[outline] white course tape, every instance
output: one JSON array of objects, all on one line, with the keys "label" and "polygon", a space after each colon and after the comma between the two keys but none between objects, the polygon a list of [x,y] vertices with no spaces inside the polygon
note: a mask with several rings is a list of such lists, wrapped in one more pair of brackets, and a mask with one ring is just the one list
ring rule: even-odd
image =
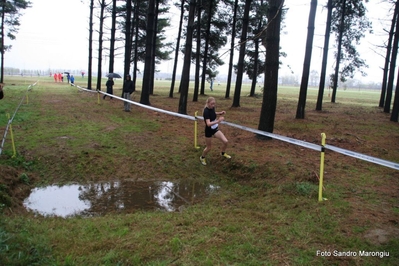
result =
[{"label": "white course tape", "polygon": [[317,151],[321,151],[321,147],[322,146],[311,143],[291,138],[271,133],[259,130],[254,129],[240,125],[234,124],[229,122],[223,121],[222,124],[225,124],[234,127],[238,128],[257,134],[269,137],[293,144],[307,148]]},{"label": "white course tape", "polygon": [[163,113],[184,118],[191,120],[195,120],[196,119],[192,116],[182,114],[165,110],[153,107],[129,100],[113,95],[100,91],[92,90],[88,90],[79,86],[75,86],[78,87],[80,89],[90,92],[98,92],[105,95],[130,103],[135,105],[149,109],[154,111]]},{"label": "white course tape", "polygon": [[[221,124],[225,124],[229,126],[237,128],[257,134],[276,139],[296,145],[306,148],[321,152],[323,147],[320,145],[291,138],[263,131],[232,123],[224,121],[222,121]],[[352,157],[398,170],[399,170],[399,163],[389,161],[366,155],[337,147],[330,145],[325,145],[324,148]],[[122,100],[133,104],[139,106],[152,110],[159,112],[192,120],[201,119],[203,120],[204,118],[200,116],[195,117],[181,114],[157,108],[131,101],[125,99],[117,96],[106,93],[100,91],[100,93],[104,94],[108,96]],[[88,90],[79,86],[76,86],[80,89],[90,92],[96,92],[98,91]]]},{"label": "white course tape", "polygon": [[337,147],[329,145],[325,145],[325,148],[348,156],[366,161],[384,166],[398,170],[399,170],[399,163],[388,161],[374,157],[355,152]]}]

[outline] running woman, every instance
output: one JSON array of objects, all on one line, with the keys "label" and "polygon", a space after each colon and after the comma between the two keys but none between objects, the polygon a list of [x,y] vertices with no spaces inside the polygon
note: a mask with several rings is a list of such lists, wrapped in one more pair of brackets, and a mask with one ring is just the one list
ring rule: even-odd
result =
[{"label": "running woman", "polygon": [[224,116],[220,116],[217,120],[217,115],[223,115],[227,113],[225,111],[217,112],[215,110],[216,103],[215,98],[209,97],[206,102],[206,104],[203,112],[203,116],[205,124],[205,136],[206,146],[200,158],[200,162],[204,165],[207,165],[205,157],[212,147],[212,137],[214,136],[218,139],[222,141],[223,145],[221,151],[221,155],[226,158],[229,159],[232,157],[225,152],[227,147],[228,141],[224,134],[219,129],[218,124],[224,120]]}]

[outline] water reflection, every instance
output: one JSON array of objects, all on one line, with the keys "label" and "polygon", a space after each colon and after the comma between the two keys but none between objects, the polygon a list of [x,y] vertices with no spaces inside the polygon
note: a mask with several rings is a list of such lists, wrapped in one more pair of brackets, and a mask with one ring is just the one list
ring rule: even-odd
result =
[{"label": "water reflection", "polygon": [[44,215],[51,215],[65,217],[76,215],[89,216],[103,215],[107,213],[123,212],[128,213],[137,210],[153,210],[176,211],[180,207],[186,205],[193,204],[200,201],[210,193],[219,188],[210,184],[205,184],[190,180],[183,180],[178,182],[162,181],[120,181],[96,183],[84,185],[50,186],[43,188],[37,188],[33,190],[30,195],[24,202],[24,206],[28,209]]}]

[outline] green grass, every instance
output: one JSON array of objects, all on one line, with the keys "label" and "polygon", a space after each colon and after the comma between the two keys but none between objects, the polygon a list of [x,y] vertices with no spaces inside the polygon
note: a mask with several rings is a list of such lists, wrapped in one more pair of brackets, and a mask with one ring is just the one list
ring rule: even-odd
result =
[{"label": "green grass", "polygon": [[[399,239],[393,234],[388,242],[378,245],[364,238],[364,234],[374,228],[397,228],[397,224],[388,221],[368,220],[380,215],[381,208],[394,221],[398,220],[397,196],[387,195],[378,190],[397,183],[397,173],[379,166],[350,159],[330,153],[326,154],[325,197],[329,199],[321,203],[317,202],[318,184],[314,172],[318,173],[319,153],[277,142],[257,142],[240,131],[226,128],[231,142],[232,162],[221,161],[214,151],[209,157],[210,164],[204,168],[198,161],[200,150],[194,150],[192,136],[193,122],[182,119],[169,119],[165,114],[155,115],[137,107],[127,116],[122,110],[122,104],[98,103],[96,94],[78,92],[75,88],[62,84],[53,84],[51,78],[43,78],[29,94],[29,103],[22,105],[13,123],[18,155],[11,159],[11,146],[8,138],[0,165],[18,169],[15,186],[42,186],[55,183],[82,183],[131,178],[171,180],[193,179],[218,185],[220,189],[198,204],[187,206],[182,212],[139,212],[86,218],[78,217],[68,218],[44,217],[28,213],[5,213],[13,199],[8,193],[12,188],[0,183],[0,195],[9,198],[0,200],[0,260],[0,265],[283,265],[395,265],[399,263]],[[324,103],[325,113],[312,112],[312,102],[317,95],[315,90],[310,90],[307,119],[299,122],[294,119],[298,88],[280,88],[279,93],[279,112],[275,130],[280,134],[320,143],[320,132],[326,130],[328,141],[352,145],[365,151],[395,159],[397,152],[380,148],[374,144],[377,138],[387,139],[391,135],[396,136],[397,125],[388,122],[379,124],[357,117],[357,110],[367,116],[379,114],[372,107],[379,95],[375,92],[339,91],[340,104]],[[232,121],[256,128],[256,119],[248,121],[248,113],[256,117],[262,98],[242,97],[243,116],[240,109],[229,109],[232,100],[223,100],[223,91],[216,86],[217,107],[232,113]],[[6,124],[5,114],[14,110],[33,78],[15,79],[5,82],[16,86],[6,88],[6,98],[0,103],[0,129]],[[317,250],[390,251],[390,257],[381,259],[373,257],[340,258],[316,256]],[[151,100],[154,106],[170,105],[169,110],[175,110],[178,99],[168,99],[169,82],[159,81],[156,85],[156,94]],[[190,114],[202,107],[206,96],[201,96],[200,103],[189,102]],[[346,116],[356,116],[358,123],[348,123],[337,116],[341,112]],[[246,95],[250,88],[247,84],[242,95]],[[363,218],[366,209],[370,216]],[[353,103],[360,108],[354,110]]]}]

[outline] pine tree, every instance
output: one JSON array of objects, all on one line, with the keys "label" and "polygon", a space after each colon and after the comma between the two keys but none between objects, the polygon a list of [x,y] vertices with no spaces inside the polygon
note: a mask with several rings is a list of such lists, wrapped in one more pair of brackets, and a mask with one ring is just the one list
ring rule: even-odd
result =
[{"label": "pine tree", "polygon": [[1,35],[0,34],[1,41],[0,51],[1,51],[0,83],[3,83],[4,71],[4,54],[7,50],[11,49],[11,45],[5,45],[5,36],[12,40],[16,39],[16,34],[20,25],[19,19],[21,15],[20,11],[31,7],[31,2],[24,0],[1,0],[1,29],[0,27]]}]

